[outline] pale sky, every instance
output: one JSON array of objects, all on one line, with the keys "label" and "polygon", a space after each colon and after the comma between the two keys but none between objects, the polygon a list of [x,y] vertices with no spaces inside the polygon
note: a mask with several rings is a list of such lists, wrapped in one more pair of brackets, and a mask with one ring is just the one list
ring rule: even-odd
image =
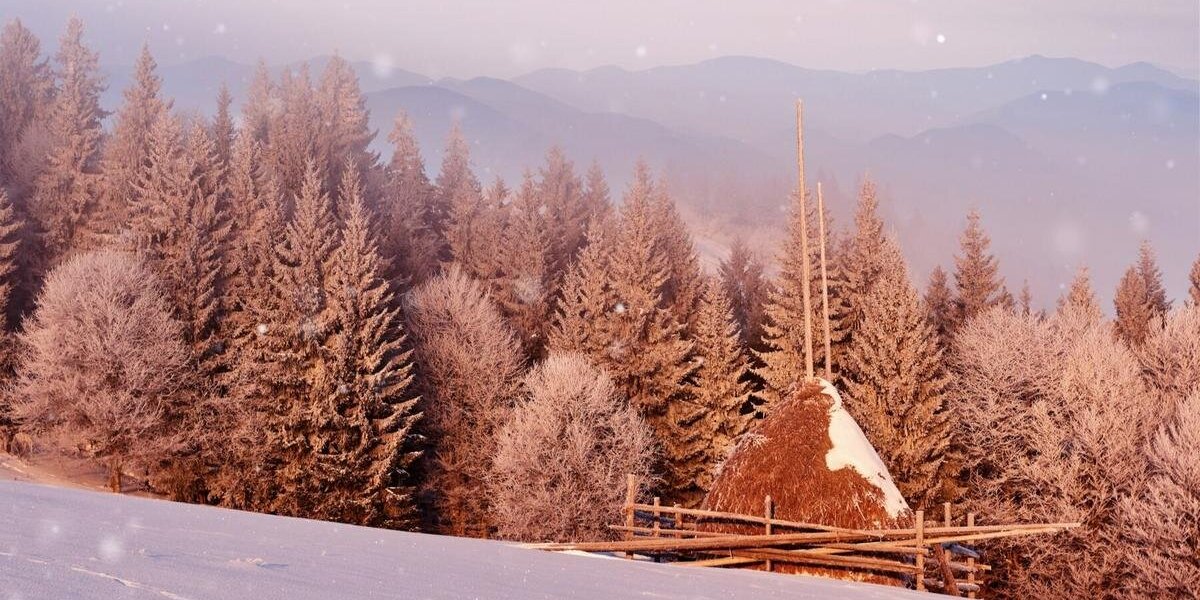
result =
[{"label": "pale sky", "polygon": [[513,76],[544,67],[583,69],[612,64],[632,69],[694,62],[717,56],[746,55],[774,58],[807,67],[852,70],[884,68],[915,69],[982,65],[1035,54],[1077,57],[1113,66],[1144,60],[1194,76],[1200,69],[1200,2],[1193,0],[587,0],[5,0],[0,0],[0,21],[19,16],[51,48],[71,12],[84,17],[91,45],[101,52],[104,64],[128,65],[145,39],[163,64],[218,54],[243,63],[262,57],[275,65],[338,51],[349,59],[371,60],[435,77]]}]

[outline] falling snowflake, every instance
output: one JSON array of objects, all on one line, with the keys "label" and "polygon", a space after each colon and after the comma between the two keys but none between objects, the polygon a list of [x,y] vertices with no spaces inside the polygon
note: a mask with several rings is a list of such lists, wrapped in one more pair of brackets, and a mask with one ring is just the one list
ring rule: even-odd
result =
[{"label": "falling snowflake", "polygon": [[614,306],[613,311],[618,314],[624,314],[626,310],[626,306],[622,303],[619,302]]},{"label": "falling snowflake", "polygon": [[936,40],[938,44],[944,44],[946,41],[946,35],[938,33],[936,37]]},{"label": "falling snowflake", "polygon": [[256,326],[256,332],[260,335],[266,335],[268,331],[267,325],[261,323]]},{"label": "falling snowflake", "polygon": [[644,58],[647,54],[647,47],[644,45],[639,45],[635,50],[635,54],[640,58]]},{"label": "falling snowflake", "polygon": [[227,28],[226,24],[222,23],[218,23],[215,27],[213,33],[217,35],[222,35],[227,32]]},{"label": "falling snowflake", "polygon": [[1150,227],[1150,221],[1148,216],[1140,211],[1134,211],[1129,218],[1129,222],[1132,232],[1139,236],[1144,236],[1148,231]]},{"label": "falling snowflake", "polygon": [[390,77],[394,69],[394,60],[389,54],[383,53],[378,53],[371,59],[371,66],[373,74],[378,78],[385,79]]}]

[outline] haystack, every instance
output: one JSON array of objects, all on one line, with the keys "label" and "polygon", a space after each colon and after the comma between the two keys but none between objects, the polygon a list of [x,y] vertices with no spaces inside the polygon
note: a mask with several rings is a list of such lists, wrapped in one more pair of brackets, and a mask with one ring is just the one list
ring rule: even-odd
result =
[{"label": "haystack", "polygon": [[[851,528],[882,528],[908,525],[911,520],[911,512],[882,461],[853,418],[844,408],[839,394],[832,384],[822,378],[796,389],[792,395],[771,408],[771,412],[743,437],[723,465],[703,503],[704,509],[755,515],[763,513],[765,496],[773,499],[775,518]],[[775,570],[780,570],[884,582],[888,579],[823,569],[777,565]],[[704,529],[742,533],[735,525],[705,524]]]}]

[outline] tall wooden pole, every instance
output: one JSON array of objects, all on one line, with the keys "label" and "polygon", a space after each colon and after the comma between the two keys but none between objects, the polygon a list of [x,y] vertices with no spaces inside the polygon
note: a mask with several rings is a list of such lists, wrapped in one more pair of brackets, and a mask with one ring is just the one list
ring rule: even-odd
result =
[{"label": "tall wooden pole", "polygon": [[832,381],[831,368],[831,329],[829,311],[828,285],[826,259],[826,237],[822,185],[819,181],[817,185],[818,211],[820,242],[820,261],[822,296],[822,304],[824,331],[825,377],[826,381]]},{"label": "tall wooden pole", "polygon": [[811,276],[810,272],[806,207],[806,182],[804,164],[803,129],[803,107],[802,100],[798,99],[796,107],[797,129],[797,147],[799,186],[799,211],[801,234],[802,272],[803,281],[802,292],[804,319],[805,358],[806,380],[811,380],[814,375],[814,371],[812,351],[812,317],[810,293]]}]

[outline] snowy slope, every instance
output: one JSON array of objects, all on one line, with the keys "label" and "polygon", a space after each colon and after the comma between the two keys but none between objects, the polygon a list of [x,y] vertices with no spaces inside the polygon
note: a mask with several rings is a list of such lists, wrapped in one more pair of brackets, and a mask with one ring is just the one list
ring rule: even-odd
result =
[{"label": "snowy slope", "polygon": [[830,382],[820,378],[823,393],[831,398],[833,402],[829,410],[830,423],[828,432],[832,445],[825,458],[827,467],[832,471],[847,467],[853,469],[878,488],[884,497],[884,506],[890,516],[894,518],[910,508],[895,484],[886,466],[857,423],[845,408],[837,390]]},{"label": "snowy slope", "polygon": [[727,571],[547,553],[495,542],[379,530],[15,482],[0,482],[0,599],[113,598],[187,600],[238,598],[294,600],[344,598],[485,598],[504,599],[567,598],[590,599],[647,598],[709,599],[762,598],[883,600],[924,597],[916,592],[872,585],[747,571]]}]

